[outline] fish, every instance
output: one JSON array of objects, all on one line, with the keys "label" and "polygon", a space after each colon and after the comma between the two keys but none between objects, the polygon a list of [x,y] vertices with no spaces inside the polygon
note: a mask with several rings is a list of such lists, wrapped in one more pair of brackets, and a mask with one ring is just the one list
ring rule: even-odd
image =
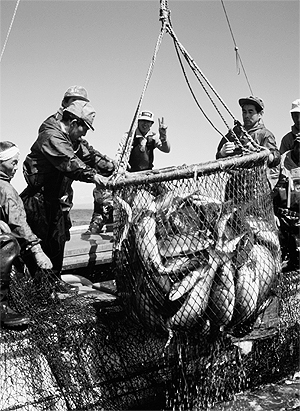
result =
[{"label": "fish", "polygon": [[84,277],[79,275],[67,274],[63,274],[61,277],[62,280],[67,283],[75,285],[75,284],[87,286],[92,287],[93,283],[88,279]]},{"label": "fish", "polygon": [[277,278],[277,276],[279,273],[278,267],[274,258],[268,248],[262,245],[256,245],[253,247],[252,252],[253,257],[256,261],[256,269],[259,275],[259,288],[258,299],[257,303],[258,307],[265,302],[269,295],[272,287]]},{"label": "fish", "polygon": [[244,233],[230,240],[222,241],[217,243],[215,249],[217,251],[222,253],[223,254],[232,254],[235,250],[238,244],[244,236],[246,234]]},{"label": "fish", "polygon": [[245,219],[245,224],[252,230],[255,235],[256,239],[268,246],[269,249],[275,253],[280,253],[281,249],[278,234],[278,230],[274,229],[272,224],[267,221],[263,220],[260,218],[256,218],[253,216],[247,216]]},{"label": "fish", "polygon": [[[116,240],[115,245],[115,249],[117,250],[121,250],[122,245],[125,239],[127,238],[129,229],[132,222],[132,210],[129,204],[122,199],[118,196],[115,196],[114,199],[121,207],[125,212],[127,216],[127,222],[126,220],[123,227],[123,231],[119,229],[119,234],[117,239]],[[118,221],[119,225],[119,227],[121,226],[120,221]]]},{"label": "fish", "polygon": [[136,281],[136,286],[134,292],[134,299],[135,313],[141,323],[151,330],[159,333],[163,333],[167,332],[167,328],[166,323],[164,319],[161,315],[158,309],[156,309],[152,298],[147,289],[142,282],[142,276],[140,276],[140,279]]},{"label": "fish", "polygon": [[223,214],[222,214],[216,224],[216,230],[217,236],[216,249],[221,249],[224,242],[224,236],[226,228],[227,225],[229,220],[232,216],[234,212],[234,210],[231,211]]},{"label": "fish", "polygon": [[234,311],[231,324],[234,326],[247,319],[253,314],[254,314],[257,307],[257,305],[260,287],[260,282],[259,273],[257,265],[257,250],[255,244],[250,251],[248,258],[244,264],[237,270],[235,289],[235,304]]},{"label": "fish", "polygon": [[189,293],[185,301],[180,308],[172,317],[167,320],[168,327],[175,329],[179,328],[184,329],[188,329],[193,326],[199,321],[206,310],[209,298],[210,291],[217,266],[217,262],[214,260],[210,260],[208,264],[203,268],[199,268],[200,273],[201,277],[194,286]]},{"label": "fish", "polygon": [[156,205],[155,198],[150,192],[145,189],[139,189],[135,195],[132,202],[131,207],[133,215],[135,218],[139,217],[140,213],[142,213],[148,210],[149,211],[156,212]]},{"label": "fish", "polygon": [[167,268],[164,267],[161,256],[159,252],[158,244],[156,236],[156,226],[155,213],[151,211],[148,211],[143,213],[139,221],[134,224],[135,242],[136,250],[140,260],[147,271],[153,274],[155,281],[162,287],[165,292],[169,292],[171,287],[171,283],[168,276],[172,271],[172,266]]},{"label": "fish", "polygon": [[214,279],[210,296],[208,316],[212,324],[219,327],[228,325],[232,319],[235,302],[234,270],[231,261],[228,259],[223,265],[219,266]]},{"label": "fish", "polygon": [[186,256],[182,255],[183,256],[177,256],[173,258],[169,258],[165,259],[164,265],[166,269],[171,270],[170,276],[171,275],[176,280],[192,270],[199,267],[200,263],[206,258],[201,254],[197,255],[190,255]]},{"label": "fish", "polygon": [[[157,281],[164,284],[164,288],[166,292],[170,291],[170,287],[171,283],[167,280],[167,276],[172,275],[177,275],[183,273],[189,265],[193,266],[195,262],[190,259],[186,259],[182,260],[181,258],[175,259],[172,262],[165,266],[163,263],[162,257],[159,250],[158,241],[156,235],[156,224],[155,213],[151,211],[146,211],[141,216],[140,220],[134,224],[135,242],[137,254],[143,265],[147,271],[152,272]],[[160,277],[164,280],[162,282]]]},{"label": "fish", "polygon": [[174,301],[180,298],[194,287],[198,280],[202,277],[200,276],[205,274],[204,269],[202,270],[197,269],[188,273],[183,279],[179,282],[174,283],[169,293],[169,300]]},{"label": "fish", "polygon": [[167,239],[160,239],[158,242],[159,249],[161,256],[166,257],[175,257],[183,254],[186,255],[198,252],[207,249],[212,243],[212,239],[207,239],[191,234],[175,234]]}]

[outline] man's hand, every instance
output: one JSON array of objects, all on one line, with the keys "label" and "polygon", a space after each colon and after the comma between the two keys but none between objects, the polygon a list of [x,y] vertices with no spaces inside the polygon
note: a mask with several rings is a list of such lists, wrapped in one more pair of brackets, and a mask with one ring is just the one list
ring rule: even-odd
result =
[{"label": "man's hand", "polygon": [[233,153],[235,149],[235,143],[233,142],[226,142],[222,147],[220,151],[220,153],[222,157],[226,157]]},{"label": "man's hand", "polygon": [[166,136],[167,131],[167,127],[164,123],[164,117],[160,118],[162,119],[158,118],[159,126],[159,131],[160,139],[162,143],[165,143],[167,139],[167,134]]},{"label": "man's hand", "polygon": [[96,174],[94,177],[94,183],[96,184],[97,188],[101,189],[106,188],[106,187],[108,183],[108,178],[100,175],[101,174]]}]

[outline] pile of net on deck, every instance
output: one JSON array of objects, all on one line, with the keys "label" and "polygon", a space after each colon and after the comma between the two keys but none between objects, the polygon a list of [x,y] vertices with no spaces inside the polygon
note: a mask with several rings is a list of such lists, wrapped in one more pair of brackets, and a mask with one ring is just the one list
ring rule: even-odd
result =
[{"label": "pile of net on deck", "polygon": [[11,306],[18,311],[29,316],[30,323],[27,329],[9,330],[0,328],[0,410],[5,411],[19,410],[29,411],[105,410],[121,410],[136,406],[142,407],[143,401],[154,396],[158,389],[170,379],[170,364],[163,359],[165,340],[156,338],[144,330],[139,330],[126,316],[124,312],[118,304],[112,304],[108,300],[105,305],[91,293],[81,295],[76,293],[61,295],[53,292],[53,283],[49,281],[47,272],[41,272],[39,278],[32,279],[27,271],[21,273],[14,267],[12,271],[12,279],[10,293]]},{"label": "pile of net on deck", "polygon": [[259,153],[197,165],[176,167],[149,172],[135,173],[117,179],[113,187],[116,223],[115,232],[114,259],[116,267],[118,289],[129,315],[147,328],[162,335],[177,332],[201,332],[203,336],[216,331],[225,331],[234,335],[241,335],[249,331],[249,325],[253,323],[269,298],[281,268],[281,253],[274,216],[271,194],[266,172],[267,149]]}]

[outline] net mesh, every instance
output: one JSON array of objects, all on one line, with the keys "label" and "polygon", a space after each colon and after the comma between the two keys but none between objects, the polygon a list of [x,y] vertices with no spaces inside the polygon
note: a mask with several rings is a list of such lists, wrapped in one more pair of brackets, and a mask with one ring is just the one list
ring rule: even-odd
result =
[{"label": "net mesh", "polygon": [[[141,174],[137,180],[120,182],[114,186],[116,221],[114,252],[115,272],[119,297],[116,303],[100,302],[93,295],[65,294],[65,298],[55,292],[47,272],[42,272],[33,280],[25,269],[21,274],[14,266],[11,279],[10,302],[12,307],[30,317],[29,328],[23,331],[0,330],[0,410],[58,410],[75,410],[168,409],[183,409],[204,408],[218,401],[230,398],[236,392],[253,384],[260,383],[276,373],[282,377],[282,370],[299,364],[299,299],[291,300],[291,290],[299,291],[299,276],[291,277],[278,288],[277,280],[280,258],[269,190],[265,174],[265,156],[259,155],[243,163],[225,162],[218,170],[214,164],[166,170],[159,173]],[[275,339],[268,338],[258,343],[253,355],[244,360],[231,335],[247,335],[254,321],[267,304],[274,288],[282,301],[283,332]],[[241,274],[241,268],[246,266],[248,275]],[[194,290],[201,281],[200,292]],[[246,281],[251,273],[251,283]]]},{"label": "net mesh", "polygon": [[209,335],[221,329],[236,335],[249,331],[247,325],[253,323],[270,294],[280,271],[281,262],[279,241],[274,217],[272,201],[265,165],[266,153],[261,153],[233,160],[162,170],[157,173],[141,173],[137,176],[128,177],[115,185],[114,194],[116,216],[114,257],[117,267],[118,288],[128,314],[147,328],[161,335],[177,332],[193,333],[200,330],[203,335]]}]

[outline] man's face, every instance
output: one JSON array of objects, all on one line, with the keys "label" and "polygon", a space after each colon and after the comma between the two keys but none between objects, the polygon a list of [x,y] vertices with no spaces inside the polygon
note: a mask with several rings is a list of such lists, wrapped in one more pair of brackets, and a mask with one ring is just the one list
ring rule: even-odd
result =
[{"label": "man's face", "polygon": [[19,154],[17,152],[12,158],[5,161],[1,161],[0,164],[0,170],[4,172],[9,178],[10,181],[14,176],[16,172],[18,169],[19,158]]},{"label": "man's face", "polygon": [[152,121],[144,120],[139,120],[138,123],[138,127],[141,133],[145,136],[149,131],[153,123]]},{"label": "man's face", "polygon": [[300,130],[300,112],[292,112],[291,115],[294,123],[297,129]]},{"label": "man's face", "polygon": [[70,124],[69,133],[68,133],[71,140],[72,141],[77,141],[80,137],[85,136],[87,132],[89,129],[87,125],[81,120],[72,120]]},{"label": "man's face", "polygon": [[250,129],[251,128],[259,121],[262,116],[262,112],[259,112],[258,114],[256,106],[251,104],[247,104],[242,107],[242,112],[243,122],[246,129]]}]

